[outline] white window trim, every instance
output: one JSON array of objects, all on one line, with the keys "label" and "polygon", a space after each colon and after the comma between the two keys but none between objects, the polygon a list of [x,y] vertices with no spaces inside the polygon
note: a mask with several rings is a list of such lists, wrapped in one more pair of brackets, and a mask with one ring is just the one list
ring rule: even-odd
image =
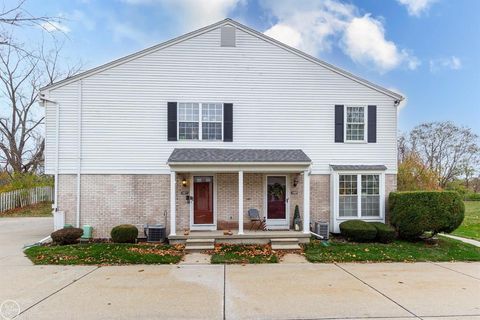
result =
[{"label": "white window trim", "polygon": [[[333,202],[334,216],[336,221],[356,220],[377,221],[381,220],[384,221],[385,217],[385,172],[373,171],[334,171],[333,174]],[[379,175],[379,185],[380,207],[380,216],[361,217],[361,177],[358,177],[362,175]],[[357,186],[360,190],[360,192],[357,192],[357,199],[358,203],[357,210],[357,216],[341,217],[339,214],[339,175],[357,175]],[[358,180],[360,184],[358,187]]]},{"label": "white window trim", "polygon": [[[368,142],[368,107],[367,105],[359,104],[351,104],[349,105],[344,105],[344,143],[358,143],[363,144]],[[347,111],[349,107],[363,107],[364,109],[364,139],[362,140],[348,140],[347,137]]]},{"label": "white window trim", "polygon": [[[218,142],[224,140],[224,103],[216,102],[202,102],[182,101],[177,101],[177,141],[180,142],[205,141],[203,142]],[[185,103],[199,104],[199,121],[198,119],[199,128],[198,139],[180,139],[179,132],[180,122],[191,122],[189,121],[180,121],[179,113],[179,109],[180,104],[184,104]],[[215,139],[213,140],[209,139],[203,139],[203,131],[202,110],[203,104],[220,104],[222,107],[222,121],[220,122],[215,121],[215,123],[221,123],[221,139]],[[208,120],[204,122],[209,122]]]}]

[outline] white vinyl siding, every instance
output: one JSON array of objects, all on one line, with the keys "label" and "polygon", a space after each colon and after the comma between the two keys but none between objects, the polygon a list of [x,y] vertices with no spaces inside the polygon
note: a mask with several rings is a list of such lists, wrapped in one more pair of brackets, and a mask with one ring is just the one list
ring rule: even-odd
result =
[{"label": "white vinyl siding", "polygon": [[[383,164],[387,166],[387,173],[397,173],[396,149],[397,111],[392,98],[256,37],[240,29],[236,30],[236,47],[220,47],[220,28],[211,31],[87,77],[83,79],[82,102],[81,172],[87,174],[169,174],[167,159],[175,147],[196,148],[301,148],[312,160],[312,174],[330,174],[330,164]],[[233,142],[188,140],[167,141],[167,101],[204,102],[233,102]],[[78,81],[49,91],[49,98],[60,103],[60,173],[77,173],[77,112],[79,97]],[[338,144],[334,142],[334,108],[335,104],[350,105],[377,105],[377,144],[351,143]],[[55,105],[46,103],[47,124],[46,173],[53,173],[55,166]]]}]

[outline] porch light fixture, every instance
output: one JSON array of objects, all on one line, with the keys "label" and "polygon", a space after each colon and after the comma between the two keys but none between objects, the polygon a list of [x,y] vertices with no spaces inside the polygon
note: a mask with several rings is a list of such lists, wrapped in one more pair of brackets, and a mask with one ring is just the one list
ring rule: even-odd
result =
[{"label": "porch light fixture", "polygon": [[182,181],[182,185],[183,187],[187,187],[187,181],[185,177],[183,177]]},{"label": "porch light fixture", "polygon": [[298,180],[298,176],[295,176],[294,180],[293,178],[293,187],[296,187],[297,186],[299,181]]}]

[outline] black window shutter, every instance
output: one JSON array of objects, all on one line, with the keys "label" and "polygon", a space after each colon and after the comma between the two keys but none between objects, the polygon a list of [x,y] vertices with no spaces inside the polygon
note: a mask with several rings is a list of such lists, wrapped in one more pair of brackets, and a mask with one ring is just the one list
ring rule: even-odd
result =
[{"label": "black window shutter", "polygon": [[344,106],[342,105],[335,105],[335,142],[338,143],[344,142]]},{"label": "black window shutter", "polygon": [[376,113],[377,109],[375,105],[369,105],[368,108],[368,142],[371,143],[376,143],[377,133],[377,118]]},{"label": "black window shutter", "polygon": [[224,139],[222,139],[226,142],[232,142],[233,140],[233,104],[231,103],[224,103],[224,131],[223,135]]},{"label": "black window shutter", "polygon": [[177,102],[169,102],[167,103],[168,107],[168,113],[167,111],[168,120],[168,131],[167,129],[168,135],[168,141],[177,141]]}]

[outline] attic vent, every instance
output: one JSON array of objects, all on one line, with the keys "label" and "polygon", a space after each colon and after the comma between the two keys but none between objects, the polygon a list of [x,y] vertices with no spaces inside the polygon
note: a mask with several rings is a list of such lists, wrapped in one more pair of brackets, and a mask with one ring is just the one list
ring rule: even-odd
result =
[{"label": "attic vent", "polygon": [[236,43],[236,40],[235,27],[229,26],[222,26],[221,29],[221,47],[235,47]]}]

